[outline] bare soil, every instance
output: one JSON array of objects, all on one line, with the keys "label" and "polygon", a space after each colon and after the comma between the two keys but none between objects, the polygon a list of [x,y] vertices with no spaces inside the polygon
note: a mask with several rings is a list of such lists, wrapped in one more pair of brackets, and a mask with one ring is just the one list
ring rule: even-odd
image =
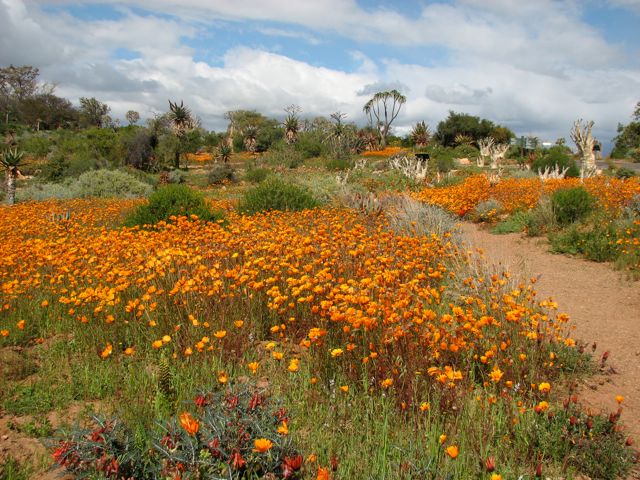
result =
[{"label": "bare soil", "polygon": [[610,264],[591,262],[583,259],[550,253],[545,239],[532,239],[519,234],[495,235],[475,224],[463,223],[462,227],[467,247],[480,249],[488,262],[501,266],[513,274],[518,273],[526,278],[539,277],[535,287],[540,300],[552,297],[559,305],[559,311],[570,315],[575,332],[572,337],[597,346],[594,356],[598,361],[605,352],[609,352],[607,373],[593,377],[581,389],[581,399],[588,407],[606,414],[617,411],[616,395],[624,396],[621,420],[636,445],[640,442],[640,282],[631,282],[623,273],[614,271]]}]

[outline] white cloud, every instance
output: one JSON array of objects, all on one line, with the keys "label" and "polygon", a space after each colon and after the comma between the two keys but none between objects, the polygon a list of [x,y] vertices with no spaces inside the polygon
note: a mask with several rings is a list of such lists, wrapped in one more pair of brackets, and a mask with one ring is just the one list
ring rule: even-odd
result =
[{"label": "white cloud", "polygon": [[[145,115],[167,109],[167,99],[183,99],[209,128],[224,129],[223,112],[238,108],[251,109],[282,118],[284,105],[299,104],[307,116],[326,115],[337,110],[348,113],[348,120],[363,122],[362,105],[374,90],[396,88],[407,94],[407,102],[397,121],[397,131],[406,131],[413,122],[425,119],[433,127],[452,109],[479,115],[510,126],[520,134],[534,134],[550,140],[567,135],[572,122],[577,116],[596,120],[597,134],[606,141],[614,135],[617,122],[626,120],[640,90],[640,71],[624,65],[622,53],[580,20],[581,3],[544,0],[524,3],[513,0],[461,0],[455,4],[429,3],[413,18],[383,10],[365,10],[353,0],[329,0],[321,2],[226,0],[135,0],[126,4],[175,14],[171,17],[138,14],[124,6],[119,20],[83,21],[61,13],[48,13],[27,0],[0,0],[0,42],[11,47],[0,50],[0,64],[32,64],[40,67],[45,80],[59,83],[58,93],[75,101],[79,96],[95,96],[111,105],[116,117],[133,108]],[[194,51],[185,45],[183,37],[195,38],[209,30],[211,23],[226,19],[237,21],[278,19],[278,27],[251,25],[265,34],[311,42],[332,31],[355,40],[349,53],[356,66],[352,72],[320,67],[263,49],[237,47],[229,49],[215,66],[194,59]],[[429,67],[413,62],[373,59],[357,47],[364,42],[444,47],[450,54],[446,62]],[[135,51],[139,57],[132,60],[113,59],[114,50],[120,48]]]}]

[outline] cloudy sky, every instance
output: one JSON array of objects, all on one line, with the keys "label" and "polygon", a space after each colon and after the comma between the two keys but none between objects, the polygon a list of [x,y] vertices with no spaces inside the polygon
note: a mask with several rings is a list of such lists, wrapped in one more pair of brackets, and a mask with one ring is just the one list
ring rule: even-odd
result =
[{"label": "cloudy sky", "polygon": [[40,68],[42,80],[58,84],[57,93],[76,102],[80,96],[93,96],[109,104],[115,117],[122,118],[128,109],[138,110],[143,118],[167,109],[168,99],[183,100],[201,119],[207,129],[225,129],[224,111],[250,108],[282,119],[284,106],[297,103],[305,116],[327,115],[339,110],[348,114],[347,119],[364,125],[362,107],[373,92],[397,87],[408,100],[396,123],[395,133],[404,134],[414,122],[424,120],[434,128],[451,110],[479,115],[508,126],[519,135],[532,134],[551,141],[568,133],[574,118],[594,119],[596,134],[607,144],[613,136],[618,122],[627,123],[640,94],[640,0],[437,0],[137,0],[123,1],[39,0],[0,0],[0,65],[27,64]]}]

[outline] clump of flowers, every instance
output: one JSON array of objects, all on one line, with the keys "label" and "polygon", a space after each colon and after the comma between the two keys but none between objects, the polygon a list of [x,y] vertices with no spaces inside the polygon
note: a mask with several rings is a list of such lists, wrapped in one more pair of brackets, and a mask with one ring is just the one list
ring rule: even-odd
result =
[{"label": "clump of flowers", "polygon": [[164,478],[227,478],[231,479],[258,478],[268,475],[272,478],[292,479],[299,478],[303,464],[303,457],[294,446],[289,434],[289,413],[269,397],[264,390],[247,385],[216,392],[205,392],[197,394],[189,405],[151,438],[153,449],[149,450],[136,446],[131,432],[120,422],[95,419],[96,428],[90,429],[79,429],[61,441],[53,454],[55,461],[70,472],[85,475],[99,474],[107,478],[132,478],[141,479]]}]

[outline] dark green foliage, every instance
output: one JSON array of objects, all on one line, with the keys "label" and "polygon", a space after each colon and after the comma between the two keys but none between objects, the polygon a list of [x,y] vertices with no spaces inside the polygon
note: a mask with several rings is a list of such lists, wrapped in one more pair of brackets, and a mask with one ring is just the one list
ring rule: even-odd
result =
[{"label": "dark green foliage", "polygon": [[640,121],[634,121],[625,126],[618,124],[618,134],[614,140],[614,146],[611,154],[611,158],[632,158],[635,152],[640,151]]},{"label": "dark green foliage", "polygon": [[27,156],[39,158],[46,157],[52,146],[49,136],[41,135],[31,135],[25,138],[22,138],[20,142],[20,148]]},{"label": "dark green foliage", "polygon": [[135,211],[130,214],[125,223],[128,226],[140,225],[139,226],[156,224],[161,221],[168,221],[171,216],[184,216],[197,215],[200,220],[209,221],[215,221],[222,220],[223,216],[221,213],[212,211],[201,193],[184,185],[175,184],[165,186],[159,189],[150,196],[148,204],[139,206]]},{"label": "dark green foliage", "polygon": [[271,173],[271,170],[266,168],[251,168],[246,171],[244,176],[244,180],[253,183],[260,183],[266,179]]},{"label": "dark green foliage", "polygon": [[567,253],[575,255],[579,254],[590,260],[598,262],[602,262],[615,260],[617,253],[615,242],[616,234],[615,229],[612,224],[587,226],[575,224],[559,232],[550,235],[551,246],[553,251],[559,253]]},{"label": "dark green foliage", "polygon": [[209,185],[214,185],[221,184],[225,182],[232,182],[236,180],[235,171],[232,167],[227,164],[222,164],[220,165],[214,165],[209,172],[207,177]]},{"label": "dark green foliage", "polygon": [[625,179],[630,178],[636,176],[636,175],[635,171],[628,168],[622,167],[619,168],[615,170],[615,176],[616,178]]},{"label": "dark green foliage", "polygon": [[479,149],[472,145],[462,144],[464,145],[459,145],[455,147],[453,151],[453,155],[457,158],[464,158],[475,159],[479,154]]},{"label": "dark green foliage", "polygon": [[328,160],[326,164],[326,169],[330,171],[335,171],[346,170],[353,167],[353,163],[351,160],[342,158],[333,158]]},{"label": "dark green foliage", "polygon": [[154,171],[156,166],[153,147],[153,139],[151,133],[146,129],[140,129],[132,138],[127,140],[125,144],[126,148],[126,155],[124,160],[124,164],[145,171]]},{"label": "dark green foliage", "polygon": [[176,392],[173,381],[173,373],[169,364],[167,357],[163,355],[160,360],[158,371],[158,392],[167,400],[171,402],[175,400]]},{"label": "dark green foliage", "polygon": [[317,132],[301,132],[298,137],[295,147],[302,155],[304,159],[308,158],[319,157],[326,153],[327,149],[322,140],[321,135]]},{"label": "dark green foliage", "polygon": [[565,176],[568,177],[580,177],[580,171],[576,164],[575,160],[571,156],[571,152],[566,146],[552,146],[544,152],[544,154],[536,158],[532,166],[532,170],[537,173],[543,171],[547,168],[552,169],[557,165],[560,169],[569,168]]},{"label": "dark green foliage", "polygon": [[253,214],[259,212],[274,210],[284,210],[295,211],[314,208],[318,206],[319,202],[315,199],[311,193],[302,187],[296,185],[285,181],[277,177],[271,177],[262,182],[261,184],[246,192],[237,209],[244,214]]},{"label": "dark green foliage", "polygon": [[294,145],[287,145],[282,142],[275,146],[265,155],[264,159],[269,165],[278,166],[284,166],[291,169],[297,168],[303,164],[305,159],[301,152],[296,149]]},{"label": "dark green foliage", "polygon": [[450,111],[447,118],[439,123],[435,135],[436,140],[442,145],[447,146],[454,146],[456,136],[460,134],[466,135],[477,141],[485,137],[495,135],[499,141],[508,141],[506,137],[510,138],[514,136],[512,132],[505,127],[497,126],[489,120],[467,114]]},{"label": "dark green foliage", "polygon": [[596,203],[594,198],[582,187],[575,187],[577,188],[563,189],[554,192],[552,199],[552,206],[555,218],[558,224],[565,225],[575,222],[583,218],[594,209]]}]

